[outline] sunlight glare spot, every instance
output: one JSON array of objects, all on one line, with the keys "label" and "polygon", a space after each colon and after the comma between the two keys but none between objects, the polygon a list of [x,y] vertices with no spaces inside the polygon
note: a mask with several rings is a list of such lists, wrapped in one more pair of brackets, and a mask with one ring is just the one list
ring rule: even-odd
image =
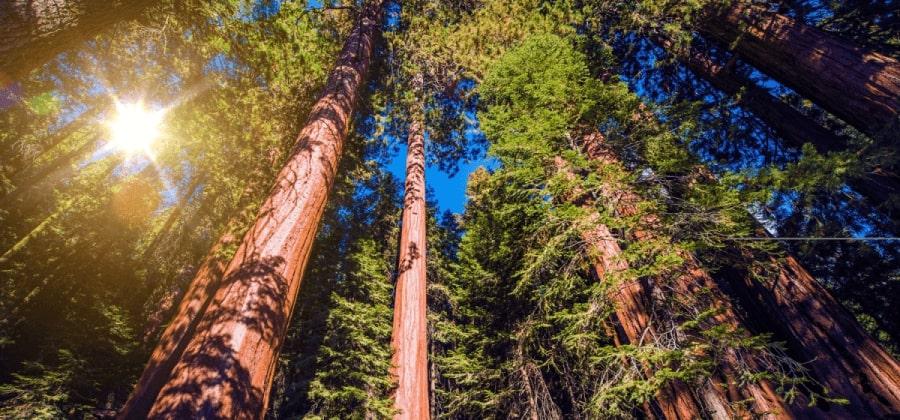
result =
[{"label": "sunlight glare spot", "polygon": [[142,102],[123,104],[116,101],[116,115],[109,125],[112,143],[114,147],[129,155],[140,153],[151,155],[151,147],[154,141],[159,137],[164,110],[153,111],[146,109]]}]

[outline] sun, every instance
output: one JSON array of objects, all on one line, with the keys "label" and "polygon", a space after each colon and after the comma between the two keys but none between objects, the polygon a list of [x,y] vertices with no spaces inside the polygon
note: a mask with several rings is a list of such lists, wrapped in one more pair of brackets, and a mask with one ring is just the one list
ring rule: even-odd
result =
[{"label": "sun", "polygon": [[120,103],[116,101],[116,114],[108,125],[110,131],[112,146],[129,155],[140,153],[150,155],[152,151],[151,146],[160,135],[164,110],[148,110],[142,102],[130,103]]}]

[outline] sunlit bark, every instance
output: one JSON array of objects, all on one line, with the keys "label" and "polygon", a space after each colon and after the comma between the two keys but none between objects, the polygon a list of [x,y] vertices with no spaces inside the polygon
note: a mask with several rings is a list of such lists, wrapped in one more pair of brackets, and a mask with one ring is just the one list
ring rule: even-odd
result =
[{"label": "sunlit bark", "polygon": [[427,218],[425,198],[425,149],[422,105],[418,104],[410,123],[408,137],[404,202],[399,252],[391,345],[393,352],[391,374],[397,386],[394,392],[394,408],[398,410],[397,419],[430,419],[428,375],[426,281],[426,222]]},{"label": "sunlit bark", "polygon": [[197,323],[206,310],[212,297],[220,283],[228,261],[222,253],[235,242],[232,225],[226,231],[216,242],[201,264],[194,278],[188,287],[173,319],[163,332],[142,375],[125,405],[119,412],[119,418],[130,419],[144,418],[158,395],[159,391],[168,379],[172,369],[196,331]]},{"label": "sunlit bark", "polygon": [[896,130],[898,113],[900,109],[900,62],[885,55],[864,49],[838,37],[779,14],[769,12],[763,7],[739,3],[719,13],[714,13],[701,24],[701,31],[724,44],[731,46],[738,55],[763,72],[781,82],[863,132],[873,136],[888,130]]},{"label": "sunlit bark", "polygon": [[323,92],[300,135],[295,150],[277,177],[274,187],[262,206],[256,221],[244,237],[234,257],[226,268],[222,283],[196,326],[196,333],[190,340],[152,406],[149,416],[153,418],[193,418],[198,417],[259,418],[265,410],[279,350],[290,318],[311,248],[336,172],[344,141],[350,128],[351,116],[359,97],[370,63],[376,38],[380,30],[382,10],[381,0],[368,2],[360,11],[359,20],[347,40]]}]

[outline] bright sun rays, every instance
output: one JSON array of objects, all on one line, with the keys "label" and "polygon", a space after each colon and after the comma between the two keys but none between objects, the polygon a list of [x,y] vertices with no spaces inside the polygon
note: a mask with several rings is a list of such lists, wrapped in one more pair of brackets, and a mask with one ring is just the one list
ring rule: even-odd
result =
[{"label": "bright sun rays", "polygon": [[149,110],[142,102],[128,103],[121,103],[117,100],[115,114],[108,123],[111,139],[111,146],[129,156],[143,154],[152,159],[153,154],[152,145],[161,136],[163,118],[165,113],[164,109]]}]

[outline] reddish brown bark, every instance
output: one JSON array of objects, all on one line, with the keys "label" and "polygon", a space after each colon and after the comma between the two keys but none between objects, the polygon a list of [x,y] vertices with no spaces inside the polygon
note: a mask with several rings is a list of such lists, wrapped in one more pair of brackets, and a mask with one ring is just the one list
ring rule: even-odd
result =
[{"label": "reddish brown bark", "polygon": [[[740,95],[738,103],[753,113],[769,126],[789,146],[799,148],[806,143],[812,144],[818,152],[822,153],[846,149],[846,141],[770,93],[747,78],[735,72],[731,66],[718,64],[713,59],[695,47],[684,51],[676,51],[672,43],[664,38],[655,38],[656,42],[672,53],[697,75],[706,80],[717,89],[729,95]],[[891,196],[900,192],[900,179],[895,175],[876,168],[859,177],[851,177],[845,182],[876,206],[889,201]],[[886,208],[887,215],[893,218],[897,216],[892,208]]]},{"label": "reddish brown bark", "polygon": [[427,354],[426,253],[426,225],[425,180],[424,176],[425,158],[422,110],[418,110],[409,127],[405,190],[399,253],[391,346],[393,351],[391,373],[397,386],[394,392],[394,408],[399,410],[394,419],[430,419]]},{"label": "reddish brown bark", "polygon": [[175,315],[162,334],[143,373],[124,407],[119,411],[118,419],[136,419],[145,418],[162,387],[169,378],[171,371],[181,356],[190,339],[194,335],[198,322],[206,310],[214,293],[220,283],[228,261],[222,257],[223,250],[235,242],[235,237],[229,228],[218,240],[207,255],[187,289]]},{"label": "reddish brown bark", "polygon": [[[750,416],[764,416],[774,418],[791,418],[792,414],[768,381],[763,381],[741,385],[736,381],[742,364],[756,371],[764,370],[765,365],[751,352],[739,352],[734,349],[726,349],[720,364],[721,378],[712,378],[714,383],[698,391],[699,397],[708,413],[712,418],[724,418]],[[690,253],[680,251],[680,256],[684,262],[679,273],[667,282],[681,298],[691,300],[708,293],[713,297],[697,304],[710,306],[718,312],[714,319],[718,325],[723,325],[734,331],[742,330],[742,324],[724,293]],[[615,207],[617,215],[624,217],[637,215],[637,204],[640,200],[636,193],[620,186],[603,188],[602,195]],[[605,144],[601,134],[596,132],[583,137],[583,144],[589,158],[609,165],[620,165],[617,157]],[[623,295],[615,298],[626,302],[630,310],[641,311],[641,298],[648,293],[638,281],[624,285]],[[652,239],[655,235],[653,227],[659,222],[656,216],[649,213],[641,219],[642,228],[632,234],[631,240],[641,241]],[[646,316],[647,311],[643,308],[643,314],[626,314],[625,318],[632,324],[621,328],[644,332],[640,325],[650,323]],[[598,270],[624,269],[619,257],[600,258]],[[601,242],[594,248],[599,251],[612,253],[616,251],[610,244]],[[748,401],[751,412],[744,412],[731,404]],[[688,407],[682,404],[673,415],[689,414]]]},{"label": "reddish brown bark", "polygon": [[59,53],[77,45],[116,23],[137,18],[154,2],[148,0],[7,0],[0,2],[0,50],[0,86],[5,85],[8,79],[16,80],[26,75],[32,70],[50,60]]},{"label": "reddish brown bark", "polygon": [[[645,294],[645,288],[638,279],[621,283],[606,295],[613,304],[618,328],[608,328],[617,347],[629,343],[637,345],[647,342],[655,342],[657,337],[656,328],[650,323],[650,313],[645,305],[649,298]],[[618,243],[606,225],[596,222],[600,215],[595,212],[591,214],[591,229],[582,233],[582,238],[587,245],[597,279],[603,279],[606,275],[624,272],[628,267]],[[695,401],[690,389],[682,381],[672,381],[665,384],[655,398],[657,407],[665,419],[692,419],[702,417],[703,412]],[[554,163],[557,170],[562,171],[568,179],[576,178],[562,157],[556,157]],[[576,190],[568,200],[574,203],[587,203],[582,191]],[[646,376],[653,376],[652,367],[644,365],[643,372]],[[647,404],[643,409],[647,417],[653,417],[653,411]]]},{"label": "reddish brown bark", "polygon": [[353,112],[366,76],[381,23],[382,1],[374,0],[364,6],[320,97],[298,139],[298,143],[289,160],[276,178],[276,183],[223,275],[223,280],[197,326],[196,333],[190,340],[149,413],[150,418],[179,418],[216,417],[245,419],[261,417],[265,410],[278,353],[296,298],[310,251],[336,170]]},{"label": "reddish brown bark", "polygon": [[791,88],[861,131],[873,136],[896,127],[896,121],[900,107],[900,62],[885,55],[864,49],[847,41],[779,14],[768,12],[765,8],[739,3],[719,13],[714,13],[701,24],[701,31],[719,41],[733,47],[734,51],[753,66]]},{"label": "reddish brown bark", "polygon": [[[650,316],[645,303],[647,298],[643,287],[638,280],[622,283],[608,295],[615,308],[615,315],[620,327],[615,331],[623,336],[616,338],[617,345],[631,343],[638,345],[643,341],[653,341],[657,334],[655,330],[650,324]],[[598,223],[591,230],[584,233],[583,238],[590,248],[591,254],[594,258],[594,269],[598,278],[602,278],[607,273],[624,272],[629,266],[622,256],[622,251],[606,225]],[[656,396],[656,402],[665,419],[692,419],[702,417],[703,412],[696,403],[689,388],[680,381],[672,381],[665,385]]]},{"label": "reddish brown bark", "polygon": [[[851,418],[881,418],[900,414],[900,366],[862,327],[791,255],[781,259],[770,257],[769,271],[756,272],[744,271],[739,284],[758,306],[757,312],[761,315],[810,361],[806,364],[816,379],[828,388],[837,397],[846,398],[850,404],[846,406],[834,406],[828,411],[829,415]],[[746,260],[752,260],[752,255],[745,255]]]}]

